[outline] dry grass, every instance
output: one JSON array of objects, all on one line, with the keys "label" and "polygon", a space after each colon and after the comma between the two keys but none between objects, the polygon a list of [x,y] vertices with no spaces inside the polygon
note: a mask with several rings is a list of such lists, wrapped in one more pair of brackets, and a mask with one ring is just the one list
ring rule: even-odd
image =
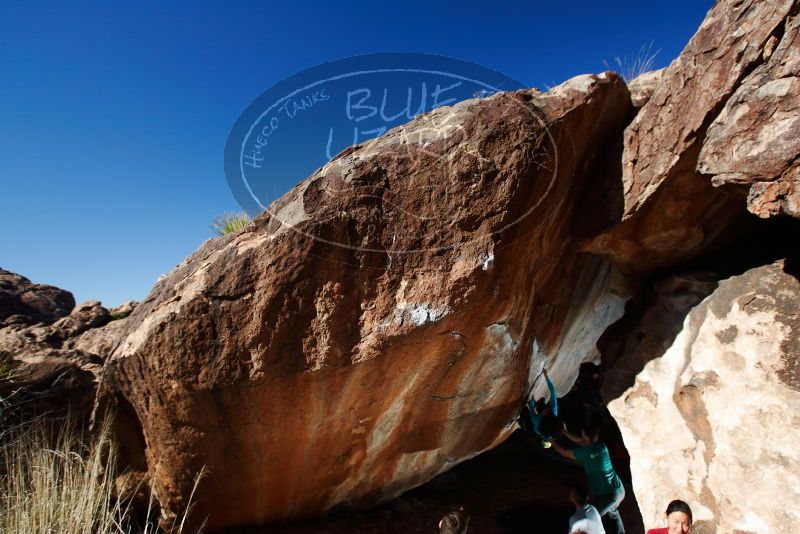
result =
[{"label": "dry grass", "polygon": [[[114,499],[114,467],[116,460],[116,450],[111,439],[111,425],[107,421],[95,437],[87,441],[74,425],[60,424],[61,430],[54,430],[54,425],[41,419],[3,432],[0,437],[0,532],[7,534],[87,534],[152,533],[161,532],[151,520],[137,525],[131,503]],[[185,513],[180,523],[169,531],[175,533],[184,532]],[[151,494],[150,507],[145,517],[152,517],[154,499]]]},{"label": "dry grass", "polygon": [[66,427],[52,438],[45,422],[35,422],[11,431],[4,441],[4,475],[0,516],[0,531],[10,533],[67,533],[118,532],[117,524],[122,518],[120,504],[112,504],[112,471],[104,466],[114,463],[114,448],[110,446],[107,431],[102,432],[98,440],[87,449],[81,446],[74,432]]},{"label": "dry grass", "polygon": [[629,58],[627,55],[622,58],[618,57],[614,57],[615,68],[608,64],[610,63],[604,61],[605,66],[610,70],[614,70],[628,83],[642,74],[654,70],[655,58],[662,49],[659,49],[654,52],[652,50],[654,43],[650,42],[649,44],[643,45],[637,53]]}]

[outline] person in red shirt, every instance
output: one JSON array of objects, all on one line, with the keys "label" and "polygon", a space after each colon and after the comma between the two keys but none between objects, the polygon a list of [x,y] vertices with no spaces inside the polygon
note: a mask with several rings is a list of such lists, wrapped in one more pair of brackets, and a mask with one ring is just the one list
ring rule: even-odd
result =
[{"label": "person in red shirt", "polygon": [[668,506],[666,512],[667,527],[647,530],[647,534],[689,534],[691,530],[692,520],[692,513],[688,504],[681,500],[672,500]]}]

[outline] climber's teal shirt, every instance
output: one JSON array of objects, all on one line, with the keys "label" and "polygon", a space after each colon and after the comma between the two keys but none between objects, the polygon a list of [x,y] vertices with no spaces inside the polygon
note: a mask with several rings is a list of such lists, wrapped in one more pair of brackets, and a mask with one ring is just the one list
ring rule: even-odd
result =
[{"label": "climber's teal shirt", "polygon": [[[528,403],[529,412],[534,431],[539,435],[548,440],[552,440],[552,436],[543,436],[540,431],[539,427],[542,417],[541,413],[536,413],[535,408],[535,403],[532,398]],[[556,391],[552,383],[547,376],[545,377],[547,386],[550,393],[550,398],[548,402],[548,405],[552,414],[558,416],[558,401]]]},{"label": "climber's teal shirt", "polygon": [[616,473],[611,462],[607,447],[603,442],[599,441],[595,443],[584,447],[579,447],[571,450],[576,459],[584,468],[588,481],[590,492],[593,495],[605,495],[617,492],[622,486],[621,480]]}]

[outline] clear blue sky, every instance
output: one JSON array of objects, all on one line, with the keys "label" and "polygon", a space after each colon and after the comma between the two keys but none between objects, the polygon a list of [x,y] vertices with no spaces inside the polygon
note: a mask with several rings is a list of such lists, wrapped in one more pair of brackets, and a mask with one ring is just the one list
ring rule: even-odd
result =
[{"label": "clear blue sky", "polygon": [[109,306],[144,298],[158,276],[167,272],[212,235],[208,225],[216,214],[240,209],[227,186],[223,170],[223,151],[228,132],[243,109],[264,90],[292,74],[320,63],[358,54],[381,52],[429,52],[471,61],[501,72],[529,86],[551,86],[577,74],[602,71],[617,56],[632,55],[651,41],[660,50],[654,65],[662,68],[678,55],[713,4],[712,0],[630,1],[571,1],[561,2],[365,2],[175,2],[165,6],[155,2],[80,3],[2,2],[0,13],[0,267],[22,274],[35,282],[53,284],[73,292],[77,301],[96,299]]}]

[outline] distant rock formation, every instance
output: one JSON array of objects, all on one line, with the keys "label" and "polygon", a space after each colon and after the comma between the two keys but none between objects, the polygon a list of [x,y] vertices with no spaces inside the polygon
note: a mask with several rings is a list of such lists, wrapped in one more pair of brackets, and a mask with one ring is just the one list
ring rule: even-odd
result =
[{"label": "distant rock formation", "polygon": [[5,318],[0,323],[0,360],[6,361],[12,370],[13,380],[0,383],[0,420],[7,422],[37,415],[62,415],[67,412],[79,418],[87,419],[94,404],[96,387],[104,359],[108,356],[120,337],[116,335],[124,321],[116,321],[134,308],[136,303],[127,303],[123,309],[107,310],[96,301],[91,301],[75,306],[72,294],[52,286],[36,285],[23,277],[7,271],[0,271],[0,317]]},{"label": "distant rock formation", "polygon": [[34,284],[24,277],[0,268],[0,328],[6,324],[30,324],[41,323],[50,324],[60,318],[68,315],[75,305],[74,297],[68,292],[50,285]]}]

